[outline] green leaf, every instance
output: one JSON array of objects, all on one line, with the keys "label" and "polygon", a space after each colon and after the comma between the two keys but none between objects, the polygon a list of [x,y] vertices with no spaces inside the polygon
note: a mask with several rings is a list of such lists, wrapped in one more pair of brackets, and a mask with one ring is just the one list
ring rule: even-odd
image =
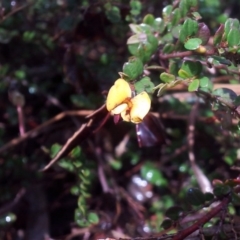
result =
[{"label": "green leaf", "polygon": [[199,79],[200,83],[199,81],[199,88],[201,91],[210,92],[213,90],[213,83],[208,79],[210,78],[204,77],[203,77]]},{"label": "green leaf", "polygon": [[120,10],[117,6],[112,6],[112,8],[110,10],[106,11],[105,12],[106,16],[109,21],[113,23],[117,23],[121,21],[121,17]]},{"label": "green leaf", "polygon": [[172,225],[173,227],[174,222],[173,221],[169,219],[166,219],[162,222],[161,226],[163,229],[167,229],[171,227]]},{"label": "green leaf", "polygon": [[176,8],[172,13],[171,18],[171,22],[173,26],[177,25],[179,22],[181,18],[181,13],[179,8]]},{"label": "green leaf", "polygon": [[151,14],[147,14],[143,19],[143,23],[147,24],[151,26],[154,24],[155,19],[153,15]]},{"label": "green leaf", "polygon": [[168,42],[172,42],[173,40],[173,36],[171,32],[170,32],[166,33],[166,34],[162,36],[161,40],[164,44],[165,41],[167,43]]},{"label": "green leaf", "polygon": [[224,30],[224,26],[225,25],[221,24],[215,34],[213,38],[213,45],[216,46],[221,42],[223,36]]},{"label": "green leaf", "polygon": [[191,92],[197,91],[199,87],[199,79],[195,79],[189,84],[188,89],[188,91]]},{"label": "green leaf", "polygon": [[93,212],[89,212],[87,218],[88,222],[92,224],[97,224],[99,222],[99,218],[97,214]]},{"label": "green leaf", "polygon": [[179,25],[173,27],[171,32],[173,36],[173,37],[178,39],[179,37],[182,26],[182,25],[179,24]]},{"label": "green leaf", "polygon": [[162,51],[165,55],[166,54],[170,53],[174,51],[174,44],[168,43],[164,46],[164,47]]},{"label": "green leaf", "polygon": [[179,77],[184,78],[182,79],[187,79],[191,77],[191,75],[186,71],[182,69],[181,68],[178,72]]},{"label": "green leaf", "polygon": [[142,5],[140,1],[136,0],[131,0],[130,2],[130,6],[131,8],[130,13],[135,16],[139,15],[141,13]]},{"label": "green leaf", "polygon": [[142,33],[142,31],[141,27],[137,24],[129,24],[129,26],[132,32],[136,34],[138,34]]},{"label": "green leaf", "polygon": [[205,202],[206,201],[212,201],[214,199],[214,195],[210,192],[208,192],[204,193]]},{"label": "green leaf", "polygon": [[204,195],[199,189],[195,188],[190,188],[189,190],[188,188],[187,195],[187,199],[190,204],[194,206],[198,206],[203,204],[205,203],[205,199]]},{"label": "green leaf", "polygon": [[51,158],[54,158],[60,150],[61,149],[61,145],[57,144],[54,144],[51,146],[50,153]]},{"label": "green leaf", "polygon": [[228,47],[229,46],[230,47],[238,46],[240,41],[240,33],[239,29],[234,28],[230,29],[230,30],[227,36]]},{"label": "green leaf", "polygon": [[74,158],[79,158],[81,154],[81,148],[78,146],[74,148],[71,152],[71,156]]},{"label": "green leaf", "polygon": [[198,20],[202,19],[202,17],[199,12],[192,12],[193,19],[197,21],[200,21]]},{"label": "green leaf", "polygon": [[224,32],[226,36],[228,35],[232,27],[233,23],[233,19],[232,18],[228,18],[224,25]]},{"label": "green leaf", "polygon": [[137,78],[141,73],[142,75],[143,69],[143,65],[142,61],[138,58],[133,57],[133,58],[128,61],[130,62],[125,63],[123,67],[123,73],[127,75],[129,78],[129,80],[133,80]]},{"label": "green leaf", "polygon": [[[202,68],[202,64],[198,61],[195,62],[187,60],[188,61],[184,61],[182,65],[180,70],[179,71],[179,76],[184,78],[196,77],[201,74]],[[188,77],[183,77],[183,76],[187,76]],[[181,70],[183,71],[180,71]],[[181,76],[180,75],[181,73]]]},{"label": "green leaf", "polygon": [[163,18],[165,22],[165,23],[169,21],[170,19],[171,13],[172,15],[173,6],[171,5],[167,5],[167,6],[163,8],[162,13]]},{"label": "green leaf", "polygon": [[161,34],[161,32],[162,34],[165,28],[165,25],[163,19],[159,17],[160,18],[156,18],[154,21],[153,26],[154,31],[155,31]]},{"label": "green leaf", "polygon": [[240,206],[240,198],[239,194],[238,194],[234,192],[232,192],[231,197],[231,201],[234,206]]},{"label": "green leaf", "polygon": [[189,50],[196,50],[201,45],[202,41],[200,38],[191,38],[186,41],[188,42],[185,42],[184,47]]},{"label": "green leaf", "polygon": [[143,63],[145,63],[149,61],[153,53],[152,48],[152,44],[151,44],[148,42],[144,43],[141,43],[138,48],[138,51],[137,56],[141,59]]},{"label": "green leaf", "polygon": [[157,186],[165,186],[167,185],[167,181],[162,175],[160,171],[160,169],[158,169],[150,162],[145,162],[145,163],[141,168],[141,176],[149,182]]},{"label": "green leaf", "polygon": [[138,56],[138,51],[139,43],[134,43],[136,44],[128,44],[128,49],[131,55],[136,56]]},{"label": "green leaf", "polygon": [[167,210],[165,214],[166,216],[167,217],[174,221],[180,220],[179,219],[181,216],[183,212],[183,208],[182,208],[178,206],[174,206],[172,207],[171,207]]},{"label": "green leaf", "polygon": [[169,73],[174,75],[177,76],[178,72],[178,63],[174,61],[170,61],[169,68]]},{"label": "green leaf", "polygon": [[231,187],[227,185],[223,184],[216,184],[214,187],[214,188],[213,192],[216,197],[221,198],[227,195],[231,192]]},{"label": "green leaf", "polygon": [[153,53],[157,50],[158,46],[158,39],[152,34],[147,34],[147,40],[151,45],[152,53]]},{"label": "green leaf", "polygon": [[149,77],[145,77],[135,83],[134,86],[137,93],[141,93],[141,92],[145,91],[149,93],[152,93],[153,91],[154,85]]},{"label": "green leaf", "polygon": [[142,22],[139,26],[141,27],[143,33],[144,33],[148,34],[152,32],[151,26],[147,24],[143,23]]},{"label": "green leaf", "polygon": [[213,91],[213,94],[218,97],[219,97],[220,101],[222,99],[224,102],[232,104],[232,102],[233,104],[236,98],[237,98],[237,94],[232,90],[227,88],[218,88]]},{"label": "green leaf", "polygon": [[187,0],[181,0],[179,4],[179,8],[181,13],[181,16],[184,17],[187,15],[189,9],[188,6]]},{"label": "green leaf", "polygon": [[164,72],[160,74],[160,78],[163,82],[168,83],[174,81],[175,81],[175,76],[171,74]]},{"label": "green leaf", "polygon": [[59,166],[65,169],[70,172],[73,172],[75,168],[71,161],[68,159],[61,159],[58,163]]},{"label": "green leaf", "polygon": [[190,37],[194,36],[197,33],[198,29],[198,25],[197,21],[193,20],[189,18],[187,18],[183,24],[183,25],[180,31],[179,40],[183,43]]}]

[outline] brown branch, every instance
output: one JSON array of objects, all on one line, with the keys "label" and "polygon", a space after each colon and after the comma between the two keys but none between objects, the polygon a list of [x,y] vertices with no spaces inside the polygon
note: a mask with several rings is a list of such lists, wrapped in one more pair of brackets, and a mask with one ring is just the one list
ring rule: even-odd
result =
[{"label": "brown branch", "polygon": [[63,112],[57,115],[51,119],[45,122],[32,130],[29,131],[24,134],[23,136],[12,139],[12,140],[4,145],[0,148],[0,153],[2,153],[7,150],[8,150],[13,147],[14,147],[28,139],[31,138],[38,136],[41,132],[42,133],[45,128],[53,123],[62,119],[65,117],[70,116],[80,116],[84,117],[88,115],[89,114],[91,114],[95,111],[91,110],[80,110],[78,111],[69,111]]},{"label": "brown branch", "polygon": [[199,55],[207,56],[211,55],[210,56],[214,54],[216,52],[213,49],[211,50],[209,50],[203,54],[199,54],[193,51],[176,52],[175,52],[168,54],[164,54],[160,53],[159,55],[160,59],[164,59],[177,58],[183,58],[188,56]]},{"label": "brown branch", "polygon": [[28,7],[34,3],[35,2],[32,2],[28,3],[24,5],[14,9],[14,10],[10,12],[4,16],[3,17],[0,21],[0,25],[1,24],[8,18],[20,11]]},{"label": "brown branch", "polygon": [[206,223],[214,217],[221,211],[225,208],[226,208],[229,202],[229,198],[227,197],[221,201],[219,205],[218,205],[214,208],[208,213],[191,226],[185,229],[179,233],[175,236],[174,236],[172,240],[182,240],[184,239],[195,231],[199,229],[199,227],[203,226]]},{"label": "brown branch", "polygon": [[0,216],[1,216],[11,211],[12,211],[13,207],[15,207],[19,202],[25,194],[26,192],[27,191],[23,188],[21,189],[20,189],[15,198],[9,203],[8,203],[0,208]]}]

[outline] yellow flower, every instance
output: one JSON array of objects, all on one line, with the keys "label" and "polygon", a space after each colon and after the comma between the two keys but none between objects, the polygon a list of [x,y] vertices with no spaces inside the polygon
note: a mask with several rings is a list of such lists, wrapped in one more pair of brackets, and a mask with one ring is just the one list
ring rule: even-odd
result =
[{"label": "yellow flower", "polygon": [[112,115],[121,114],[122,119],[125,121],[136,123],[140,123],[150,110],[151,102],[149,95],[144,91],[135,96],[136,97],[131,98],[132,92],[132,91],[128,82],[127,82],[123,79],[118,79],[110,89],[107,98],[106,104],[107,110],[111,112]]}]

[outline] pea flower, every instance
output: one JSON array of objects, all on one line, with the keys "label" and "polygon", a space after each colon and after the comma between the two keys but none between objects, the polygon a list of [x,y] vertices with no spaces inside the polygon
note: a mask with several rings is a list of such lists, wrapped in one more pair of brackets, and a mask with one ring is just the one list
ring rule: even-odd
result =
[{"label": "pea flower", "polygon": [[116,80],[114,84],[110,89],[107,98],[106,103],[106,107],[109,112],[113,115],[118,115],[120,114],[123,120],[126,121],[136,123],[140,123],[150,110],[151,102],[150,98],[147,92],[144,91],[140,93],[132,98],[132,91],[130,86],[128,82],[123,79],[119,78],[121,79]]}]

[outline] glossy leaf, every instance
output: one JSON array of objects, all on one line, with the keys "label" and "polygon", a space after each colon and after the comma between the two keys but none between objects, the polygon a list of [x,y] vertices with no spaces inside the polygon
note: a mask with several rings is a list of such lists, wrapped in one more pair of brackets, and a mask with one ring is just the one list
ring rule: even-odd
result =
[{"label": "glossy leaf", "polygon": [[106,16],[110,22],[111,21],[113,23],[118,23],[121,19],[120,9],[116,6],[112,6],[112,8],[110,9],[111,10],[105,11]]},{"label": "glossy leaf", "polygon": [[154,20],[153,27],[154,31],[155,31],[161,34],[164,30],[165,29],[165,25],[163,19],[161,18],[157,18]]},{"label": "glossy leaf", "polygon": [[172,34],[174,38],[178,39],[179,37],[182,26],[182,25],[179,24],[179,25],[174,26],[171,31]]},{"label": "glossy leaf", "polygon": [[[179,76],[184,78],[195,77],[199,75],[201,73],[202,69],[202,64],[198,61],[195,62],[187,60],[188,61],[184,61],[182,65],[180,70],[179,71]],[[187,77],[184,77],[185,76]]]},{"label": "glossy leaf", "polygon": [[179,8],[177,8],[172,12],[171,19],[171,24],[174,26],[178,24],[181,18],[181,13]]},{"label": "glossy leaf", "polygon": [[174,51],[174,45],[169,43],[165,45],[162,51],[162,52],[166,54],[170,53]]},{"label": "glossy leaf", "polygon": [[181,14],[181,16],[184,17],[187,15],[189,9],[188,5],[187,0],[182,0],[181,2],[180,0],[179,7]]},{"label": "glossy leaf", "polygon": [[151,26],[154,24],[155,19],[153,15],[151,14],[147,14],[143,19],[143,23],[147,24]]},{"label": "glossy leaf", "polygon": [[240,206],[240,195],[234,192],[232,192],[231,197],[231,201],[234,206]]},{"label": "glossy leaf", "polygon": [[211,92],[213,88],[213,83],[208,79],[210,78],[204,77],[203,77],[199,79],[199,89],[203,91],[210,92]]},{"label": "glossy leaf", "polygon": [[229,47],[233,47],[238,45],[240,41],[240,33],[239,29],[233,28],[231,30],[230,28],[229,34],[228,32],[227,39],[228,45]]},{"label": "glossy leaf", "polygon": [[204,204],[205,200],[204,194],[198,189],[196,188],[190,188],[189,190],[188,188],[187,195],[187,199],[190,204],[194,206],[198,206]]},{"label": "glossy leaf", "polygon": [[224,26],[225,25],[221,24],[215,34],[213,38],[213,45],[215,46],[219,44],[220,43],[223,36],[224,30]]},{"label": "glossy leaf", "polygon": [[184,42],[187,41],[188,38],[193,36],[197,33],[198,29],[198,25],[197,21],[193,20],[189,18],[187,19],[186,19],[180,31],[179,39],[182,43],[186,43]]},{"label": "glossy leaf", "polygon": [[180,220],[178,219],[180,218],[182,213],[183,213],[183,208],[178,206],[174,206],[172,207],[171,207],[167,210],[165,214],[166,216],[167,217],[174,221]]},{"label": "glossy leaf", "polygon": [[216,184],[214,187],[214,188],[213,192],[216,197],[221,198],[227,195],[231,192],[231,187],[227,185],[223,184]]},{"label": "glossy leaf", "polygon": [[214,195],[210,192],[208,192],[204,193],[205,202],[206,201],[212,201],[214,199]]},{"label": "glossy leaf", "polygon": [[135,43],[133,44],[128,44],[128,51],[129,51],[131,55],[136,56],[138,56],[138,51],[139,43]]},{"label": "glossy leaf", "polygon": [[141,27],[143,33],[150,34],[151,32],[151,26],[147,24],[143,23],[142,22],[139,26]]},{"label": "glossy leaf", "polygon": [[167,229],[171,227],[173,225],[173,221],[170,219],[166,219],[162,222],[161,226],[163,229]]},{"label": "glossy leaf", "polygon": [[147,36],[147,40],[151,45],[151,50],[153,54],[156,50],[158,46],[158,39],[152,34],[148,34]]},{"label": "glossy leaf", "polygon": [[87,216],[87,219],[89,223],[93,224],[97,224],[99,222],[99,218],[97,214],[93,212],[89,212]]},{"label": "glossy leaf", "polygon": [[142,33],[142,31],[141,27],[137,24],[135,24],[131,23],[130,25],[129,23],[129,26],[132,32],[136,34],[138,34]]},{"label": "glossy leaf", "polygon": [[210,36],[210,31],[208,27],[205,23],[199,23],[198,26],[198,31],[196,35],[196,36],[202,40],[202,44],[204,45],[208,43]]},{"label": "glossy leaf", "polygon": [[141,43],[138,48],[137,56],[141,59],[143,63],[145,63],[149,61],[153,53],[152,49],[152,45],[148,42],[144,43]]},{"label": "glossy leaf", "polygon": [[128,61],[130,62],[125,63],[123,67],[123,71],[125,75],[126,74],[129,78],[129,80],[133,80],[137,78],[141,73],[142,75],[143,69],[143,65],[142,61],[138,58],[133,58]]},{"label": "glossy leaf", "polygon": [[165,23],[169,21],[170,19],[170,15],[172,14],[173,6],[171,5],[167,5],[167,6],[163,8],[162,13],[163,18],[165,22]]},{"label": "glossy leaf", "polygon": [[236,99],[237,95],[233,90],[226,88],[217,88],[219,89],[215,89],[213,92],[214,95],[219,97],[220,100],[221,98],[224,102],[229,103],[234,103],[235,99]]},{"label": "glossy leaf", "polygon": [[145,77],[141,79],[134,84],[135,89],[137,93],[141,93],[141,92],[145,91],[149,93],[152,93],[153,91],[154,85],[149,77]]},{"label": "glossy leaf", "polygon": [[189,84],[188,89],[188,91],[191,92],[197,91],[199,87],[199,79],[195,79]]},{"label": "glossy leaf", "polygon": [[203,41],[199,38],[191,38],[189,39],[185,42],[184,47],[189,50],[193,50],[198,49],[202,42]]},{"label": "glossy leaf", "polygon": [[167,185],[167,180],[163,177],[161,171],[160,173],[160,169],[156,168],[157,167],[150,162],[145,162],[143,166],[141,168],[141,176],[145,179],[150,183],[151,183],[156,186],[162,187]]},{"label": "glossy leaf", "polygon": [[164,72],[160,74],[160,78],[163,82],[167,83],[171,82],[175,80],[175,76],[171,74]]},{"label": "glossy leaf", "polygon": [[147,115],[146,115],[142,122],[136,125],[136,133],[139,146],[140,147],[145,147],[160,146],[165,143],[165,133],[163,127],[160,122],[159,119],[150,113]]}]

